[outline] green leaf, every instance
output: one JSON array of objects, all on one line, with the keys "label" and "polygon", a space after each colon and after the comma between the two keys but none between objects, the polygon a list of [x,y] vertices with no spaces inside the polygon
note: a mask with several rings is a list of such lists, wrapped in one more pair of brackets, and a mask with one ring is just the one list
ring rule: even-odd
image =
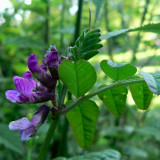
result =
[{"label": "green leaf", "polygon": [[84,155],[74,157],[70,158],[59,157],[52,160],[120,160],[120,153],[118,151],[110,149],[107,149],[107,150],[100,152],[95,152]]},{"label": "green leaf", "polygon": [[103,60],[100,64],[101,68],[105,74],[111,78],[112,79],[117,81],[120,80],[126,79],[132,76],[136,73],[137,70],[136,67],[130,64],[126,63],[120,63],[118,64],[114,62],[111,60]]},{"label": "green leaf", "polygon": [[68,48],[68,54],[70,54],[74,61],[78,60],[79,59],[83,59],[87,60],[91,58],[97,54],[99,53],[99,49],[102,48],[103,45],[98,43],[101,41],[100,36],[101,36],[100,31],[100,29],[93,29],[95,30],[88,31],[84,31],[80,37],[79,37],[75,43],[75,46],[71,47]]},{"label": "green leaf", "polygon": [[[103,102],[108,109],[110,111],[116,116],[124,115],[122,114],[125,112],[126,104],[126,100],[128,91],[125,86],[118,86],[120,87],[113,88],[109,90],[107,90],[99,94],[98,96]],[[102,86],[100,87],[104,87],[106,86]]]},{"label": "green leaf", "polygon": [[160,73],[152,74],[147,73],[145,72],[139,71],[139,72],[144,79],[148,86],[151,91],[152,92],[157,95],[160,95]]},{"label": "green leaf", "polygon": [[97,121],[99,113],[99,111],[98,107],[95,102],[94,102],[90,100],[86,100],[79,105],[74,108],[68,112],[67,113],[66,115],[68,120],[72,127],[72,129],[74,133],[75,137],[77,141],[80,146],[80,147],[84,148],[88,148],[92,143],[94,137],[96,126]]},{"label": "green leaf", "polygon": [[148,24],[141,27],[138,27],[134,29],[130,29],[129,32],[137,31],[150,32],[156,33],[160,33],[160,23],[157,23],[153,24]]},{"label": "green leaf", "polygon": [[138,83],[130,84],[129,87],[134,101],[139,109],[144,110],[148,109],[149,106],[151,102],[153,95],[151,91],[149,89],[146,83],[144,82],[140,82]]},{"label": "green leaf", "polygon": [[71,61],[65,60],[60,64],[59,69],[59,76],[62,81],[71,92],[72,94],[78,98],[79,97],[83,95],[91,89],[96,81],[96,73],[94,67],[88,62],[84,60],[80,60],[73,63]]},{"label": "green leaf", "polygon": [[24,150],[21,142],[20,139],[19,132],[17,135],[17,132],[11,131],[9,130],[8,126],[4,124],[0,124],[0,144],[2,144],[7,148],[12,150],[20,154],[23,154]]},{"label": "green leaf", "polygon": [[116,36],[130,32],[140,31],[147,32],[160,33],[160,28],[159,30],[160,26],[160,23],[156,23],[154,24],[149,24],[139,27],[132,29],[122,29],[115,31],[110,32],[105,34],[100,37],[101,39],[102,40],[110,38]]},{"label": "green leaf", "polygon": [[112,37],[113,37],[123,34],[127,33],[130,29],[120,29],[120,30],[109,32],[105,34],[100,37],[102,41],[103,40],[108,39]]}]

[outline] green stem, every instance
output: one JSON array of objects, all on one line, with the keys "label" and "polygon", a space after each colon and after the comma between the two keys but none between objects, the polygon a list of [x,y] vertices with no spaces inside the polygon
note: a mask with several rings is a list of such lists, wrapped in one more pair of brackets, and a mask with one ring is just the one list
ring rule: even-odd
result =
[{"label": "green stem", "polygon": [[65,97],[67,90],[66,86],[63,85],[62,91],[61,94],[61,99],[60,99],[58,107],[60,111],[62,108],[62,106],[64,102]]},{"label": "green stem", "polygon": [[[46,136],[40,151],[40,153],[38,157],[38,160],[45,160],[45,157],[50,144],[52,138],[54,133],[57,126],[58,119],[59,115],[57,115],[56,119],[51,121],[50,126],[49,128]],[[62,108],[63,103],[65,98],[65,95],[67,90],[65,86],[64,85],[62,91],[59,101],[59,106],[57,107]]]},{"label": "green stem", "polygon": [[78,100],[74,102],[66,108],[65,108],[59,112],[62,114],[64,114],[71,110],[73,108],[81,103],[86,100],[90,99],[90,98],[95,96],[96,95],[100,94],[102,92],[110,89],[113,88],[121,86],[135,83],[142,82],[144,81],[144,79],[140,79],[141,78],[137,79],[133,79],[127,80],[123,80],[107,86],[99,89],[98,90],[87,95],[82,97]]},{"label": "green stem", "polygon": [[50,126],[49,128],[46,136],[42,146],[40,152],[38,159],[39,160],[45,160],[46,154],[47,152],[52,138],[57,125],[58,120],[58,116],[57,119],[51,121]]},{"label": "green stem", "polygon": [[31,149],[29,149],[27,153],[27,160],[31,160]]},{"label": "green stem", "polygon": [[27,160],[31,160],[31,155],[33,142],[33,139],[32,139],[28,142],[27,146],[28,146],[27,156]]}]

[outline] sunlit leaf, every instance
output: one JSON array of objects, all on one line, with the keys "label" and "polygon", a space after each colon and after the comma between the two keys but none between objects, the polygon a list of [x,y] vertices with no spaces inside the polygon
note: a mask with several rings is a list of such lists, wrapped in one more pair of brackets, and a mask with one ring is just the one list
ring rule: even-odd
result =
[{"label": "sunlit leaf", "polygon": [[151,74],[141,71],[139,71],[139,72],[144,79],[148,86],[151,91],[152,92],[157,95],[160,95],[160,73]]},{"label": "sunlit leaf", "polygon": [[99,53],[99,49],[102,48],[103,45],[98,43],[101,41],[100,36],[101,36],[100,31],[100,29],[93,29],[95,30],[88,31],[84,31],[80,37],[79,37],[75,43],[75,46],[71,47],[68,48],[68,54],[70,54],[73,60],[82,59],[83,59],[87,60],[91,58],[97,54]]},{"label": "sunlit leaf", "polygon": [[102,40],[117,36],[123,34],[130,32],[140,31],[145,32],[147,32],[160,33],[160,28],[159,30],[160,26],[160,23],[156,23],[154,24],[149,24],[139,27],[131,29],[122,29],[115,31],[109,32],[105,34],[100,37]]},{"label": "sunlit leaf", "polygon": [[129,87],[134,101],[139,109],[145,110],[148,109],[149,106],[151,102],[153,95],[151,91],[149,89],[146,83],[144,82],[140,82],[138,83],[130,84]]},{"label": "sunlit leaf", "polygon": [[94,137],[96,126],[97,121],[99,113],[99,111],[98,107],[95,102],[91,101],[92,100],[88,100],[83,102],[82,103],[71,110],[66,114],[68,120],[72,127],[72,129],[74,133],[75,137],[77,141],[80,146],[80,147],[84,148],[88,148],[92,143]]},{"label": "sunlit leaf", "polygon": [[[122,114],[125,112],[126,106],[126,100],[128,91],[125,86],[121,86],[119,87],[113,88],[109,90],[107,90],[99,94],[98,97],[99,97],[101,101],[102,100],[104,104],[108,109],[110,111],[116,116],[124,115]],[[104,87],[103,85],[102,87]]]},{"label": "sunlit leaf", "polygon": [[120,30],[109,32],[105,34],[100,37],[102,40],[111,38],[112,37],[113,37],[123,34],[127,33],[129,30],[130,29],[120,29]]},{"label": "sunlit leaf", "polygon": [[71,61],[65,60],[64,60],[59,67],[59,74],[60,78],[62,81],[72,93],[72,94],[78,98],[79,97],[83,95],[91,89],[96,81],[96,74],[95,70],[92,65],[88,62],[84,60],[80,60],[73,63]]},{"label": "sunlit leaf", "polygon": [[156,33],[160,33],[160,28],[159,30],[160,26],[160,23],[154,23],[152,24],[148,24],[141,27],[133,28],[135,29],[130,29],[129,32],[137,31],[150,32]]},{"label": "sunlit leaf", "polygon": [[132,76],[136,73],[137,70],[136,67],[130,64],[126,63],[120,63],[118,64],[110,60],[103,60],[100,65],[102,70],[104,71],[104,73],[112,79],[117,81],[120,80],[126,79]]}]

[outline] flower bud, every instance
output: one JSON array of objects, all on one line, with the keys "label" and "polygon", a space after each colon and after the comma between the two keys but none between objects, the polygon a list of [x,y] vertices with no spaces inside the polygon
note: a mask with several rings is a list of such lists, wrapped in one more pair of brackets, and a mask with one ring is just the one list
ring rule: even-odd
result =
[{"label": "flower bud", "polygon": [[34,74],[37,79],[38,80],[44,85],[47,87],[51,89],[55,87],[56,83],[55,79],[53,79],[53,77],[47,73],[45,69],[46,69],[44,65],[43,66],[39,66],[38,64],[37,57],[33,54],[31,54],[28,58],[28,67],[33,74]]},{"label": "flower bud", "polygon": [[47,91],[36,91],[37,96],[36,96],[34,104],[35,103],[39,103],[48,101],[52,99],[52,93]]},{"label": "flower bud", "polygon": [[51,47],[51,51],[47,51],[46,53],[46,57],[48,58],[44,59],[43,58],[43,63],[47,65],[48,65],[49,70],[52,76],[55,80],[58,80],[59,79],[58,72],[58,67],[60,63],[58,53],[55,46],[54,45]]}]

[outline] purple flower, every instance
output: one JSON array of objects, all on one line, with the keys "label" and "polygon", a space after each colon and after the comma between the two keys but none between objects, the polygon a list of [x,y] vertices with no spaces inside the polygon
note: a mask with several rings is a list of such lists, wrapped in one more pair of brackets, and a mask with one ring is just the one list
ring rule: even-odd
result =
[{"label": "purple flower", "polygon": [[18,120],[10,122],[9,127],[10,130],[19,130],[21,131],[20,136],[22,141],[26,141],[30,139],[29,138],[34,136],[39,128],[45,121],[49,113],[50,109],[50,107],[46,105],[43,105],[34,113],[32,121],[30,122],[27,117],[24,117]]},{"label": "purple flower", "polygon": [[42,88],[44,89],[45,87],[39,84],[41,83],[34,81],[32,75],[30,71],[28,71],[24,73],[23,77],[14,76],[14,78],[13,78],[16,88],[16,90],[7,90],[5,94],[7,99],[14,103],[16,102],[19,103],[26,103],[30,102],[33,103],[38,103],[46,101],[51,100],[52,97],[52,93],[50,91],[46,90],[35,90],[38,88]]},{"label": "purple flower", "polygon": [[36,93],[32,92],[34,88],[39,85],[39,83],[33,80],[33,78],[31,72],[28,71],[24,73],[23,77],[14,76],[13,78],[16,88],[16,90],[10,90],[6,91],[6,93],[5,94],[7,99],[14,103],[16,102],[19,103],[34,102],[37,95]]},{"label": "purple flower", "polygon": [[46,54],[46,59],[43,59],[43,63],[48,66],[50,72],[52,76],[55,80],[58,80],[59,79],[58,72],[58,67],[60,63],[60,59],[59,58],[58,53],[55,46],[54,45],[51,47],[51,51],[47,51]]},{"label": "purple flower", "polygon": [[47,73],[46,66],[44,65],[39,66],[38,63],[38,61],[36,55],[32,54],[28,57],[28,67],[30,71],[34,74],[37,79],[38,80],[44,85],[50,89],[51,89],[55,88],[56,84],[56,80],[55,79],[54,80],[52,76]]}]

